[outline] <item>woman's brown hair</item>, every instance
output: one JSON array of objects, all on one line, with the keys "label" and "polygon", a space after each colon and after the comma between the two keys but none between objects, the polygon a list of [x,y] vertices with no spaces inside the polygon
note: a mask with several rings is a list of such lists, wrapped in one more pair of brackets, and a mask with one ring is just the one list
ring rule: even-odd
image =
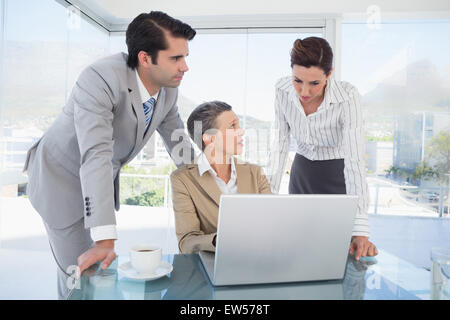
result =
[{"label": "woman's brown hair", "polygon": [[300,39],[295,40],[293,47],[291,51],[291,69],[294,64],[306,67],[307,68],[313,66],[321,68],[327,76],[328,76],[332,68],[333,57],[333,53],[331,48],[329,44],[325,39],[317,37],[309,37],[302,40]]}]

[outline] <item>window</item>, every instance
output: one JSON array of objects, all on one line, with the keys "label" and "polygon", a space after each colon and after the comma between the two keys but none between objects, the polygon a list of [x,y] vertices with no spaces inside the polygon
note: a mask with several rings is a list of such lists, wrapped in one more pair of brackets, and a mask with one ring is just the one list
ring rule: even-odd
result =
[{"label": "window", "polygon": [[3,113],[3,134],[6,142],[5,169],[11,169],[20,170],[23,166],[27,149],[34,141],[38,139],[54,120],[61,111],[73,85],[81,70],[91,62],[107,54],[108,50],[108,33],[79,18],[79,23],[74,25],[68,25],[68,10],[54,1],[46,0],[37,2],[30,0],[19,0],[17,1],[7,1],[7,14],[5,36],[4,78],[9,80],[4,82]]},{"label": "window", "polygon": [[6,149],[4,155],[4,170],[20,170],[25,160],[26,150],[32,144],[34,140],[38,139],[60,111],[64,103],[65,91],[65,81],[67,58],[67,37],[65,25],[65,9],[54,1],[47,0],[39,2],[33,1],[21,0],[17,1],[6,1],[5,42],[4,59],[4,78],[9,80],[4,82],[2,106],[3,134]]},{"label": "window", "polygon": [[450,21],[420,21],[384,23],[375,28],[371,25],[356,23],[344,23],[342,29],[342,79],[355,85],[361,92],[367,141],[368,167],[372,201],[370,212],[392,214],[436,217],[445,215],[448,211],[448,175],[450,168],[450,65],[448,57],[450,44],[447,40],[450,36]]},{"label": "window", "polygon": [[[1,132],[1,186],[2,214],[0,228],[0,235],[3,240],[32,235],[40,232],[39,228],[43,228],[42,223],[27,199],[23,197],[27,180],[22,172],[27,150],[44,132],[52,123],[61,111],[76,79],[83,68],[95,60],[107,54],[109,50],[109,32],[88,21],[77,14],[69,16],[70,10],[53,0],[4,0],[0,4],[4,4],[5,20],[1,24],[3,52],[1,66],[3,70],[0,100],[2,125]],[[29,222],[25,227],[23,221]]]},{"label": "window", "polygon": [[[109,54],[109,33],[101,27],[92,22],[79,18],[79,22],[75,21],[71,23],[69,18],[67,34],[68,40],[67,71],[66,98],[68,98],[73,86],[82,70],[91,63],[100,58]],[[71,13],[76,16],[77,12]]]}]

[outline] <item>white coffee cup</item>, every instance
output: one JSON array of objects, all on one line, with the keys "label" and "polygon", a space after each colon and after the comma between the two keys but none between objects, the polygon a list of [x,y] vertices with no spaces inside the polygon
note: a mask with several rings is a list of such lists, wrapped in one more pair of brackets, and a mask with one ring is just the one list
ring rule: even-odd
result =
[{"label": "white coffee cup", "polygon": [[162,260],[162,248],[158,246],[150,244],[138,244],[131,247],[130,253],[130,258],[132,267],[139,273],[146,274],[154,274],[156,270],[160,265]]}]

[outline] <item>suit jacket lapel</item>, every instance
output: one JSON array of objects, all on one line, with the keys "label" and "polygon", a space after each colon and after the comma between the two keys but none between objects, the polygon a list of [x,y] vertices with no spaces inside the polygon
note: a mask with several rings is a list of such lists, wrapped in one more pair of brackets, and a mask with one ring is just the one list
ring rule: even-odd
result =
[{"label": "suit jacket lapel", "polygon": [[[198,184],[210,197],[219,207],[220,201],[220,197],[222,193],[216,182],[214,178],[209,171],[205,172],[201,177],[198,170],[198,166],[196,166],[191,170],[189,171],[192,177],[194,182]],[[239,164],[239,161],[235,158],[233,158],[235,162],[237,181],[238,194],[252,194],[257,192],[252,182],[249,166],[245,164]]]},{"label": "suit jacket lapel", "polygon": [[194,182],[198,184],[210,197],[219,207],[220,201],[220,197],[222,193],[216,182],[214,178],[209,171],[205,172],[201,177],[198,170],[198,166],[194,166],[196,167],[189,171],[192,177]]},{"label": "suit jacket lapel", "polygon": [[141,102],[141,98],[139,93],[135,70],[128,68],[128,84],[129,88],[128,89],[134,112],[137,118],[137,123],[136,142],[132,154],[133,156],[141,144],[143,139],[144,132],[145,126],[145,117],[142,103]]},{"label": "suit jacket lapel", "polygon": [[239,164],[237,159],[235,158],[234,158],[236,170],[237,182],[238,194],[251,194],[256,193],[256,191],[252,182],[250,173],[249,166],[245,164]]}]

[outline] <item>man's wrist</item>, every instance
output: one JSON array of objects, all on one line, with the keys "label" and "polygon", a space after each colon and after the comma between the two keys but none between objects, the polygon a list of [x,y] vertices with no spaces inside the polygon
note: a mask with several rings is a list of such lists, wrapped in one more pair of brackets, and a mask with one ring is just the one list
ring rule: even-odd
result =
[{"label": "man's wrist", "polygon": [[106,239],[104,240],[100,240],[95,242],[95,245],[98,246],[109,248],[114,248],[114,243],[115,239]]},{"label": "man's wrist", "polygon": [[352,236],[352,240],[362,238],[364,238],[368,240],[370,238],[368,236],[356,235],[354,236]]}]

